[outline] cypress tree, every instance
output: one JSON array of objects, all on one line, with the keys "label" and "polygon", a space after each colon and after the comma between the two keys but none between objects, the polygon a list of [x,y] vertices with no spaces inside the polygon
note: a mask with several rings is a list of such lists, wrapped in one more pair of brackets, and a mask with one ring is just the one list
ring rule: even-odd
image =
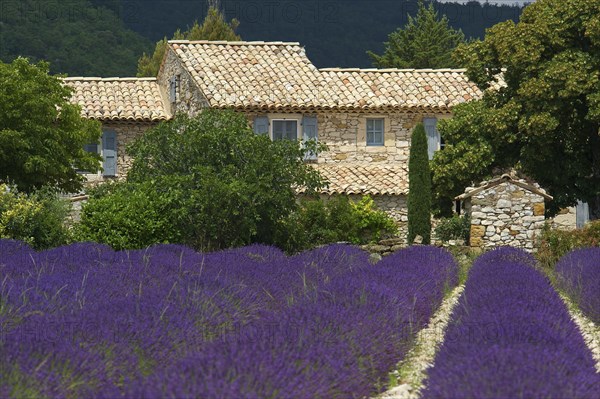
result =
[{"label": "cypress tree", "polygon": [[429,244],[431,232],[431,179],[428,155],[427,141],[425,129],[422,123],[418,123],[412,132],[409,160],[409,181],[408,204],[408,243],[412,244],[415,237],[419,235],[423,237],[423,244]]}]

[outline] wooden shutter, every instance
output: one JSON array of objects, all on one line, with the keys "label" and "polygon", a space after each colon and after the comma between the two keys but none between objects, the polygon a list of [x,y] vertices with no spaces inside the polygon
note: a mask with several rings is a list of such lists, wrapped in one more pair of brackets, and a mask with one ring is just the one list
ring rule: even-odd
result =
[{"label": "wooden shutter", "polygon": [[578,228],[582,228],[589,220],[589,208],[588,204],[580,201],[578,201],[576,207],[576,227]]},{"label": "wooden shutter", "polygon": [[84,149],[86,152],[95,153],[97,154],[98,152],[98,144],[94,143],[95,144],[88,144],[84,145]]},{"label": "wooden shutter", "polygon": [[102,138],[103,170],[103,176],[116,176],[117,172],[117,149],[116,132],[112,131],[104,131]]},{"label": "wooden shutter", "polygon": [[256,116],[254,120],[253,128],[255,133],[258,134],[264,134],[268,135],[269,133],[269,122],[268,117],[264,116]]},{"label": "wooden shutter", "polygon": [[[308,140],[313,140],[318,141],[317,115],[314,116],[303,116],[302,122],[303,132],[303,142],[310,141]],[[305,160],[316,160],[317,156],[315,153],[311,152],[305,155]]]},{"label": "wooden shutter", "polygon": [[440,148],[440,136],[437,130],[437,118],[424,118],[423,122],[425,129],[427,137],[428,149],[428,156],[430,161],[433,158],[434,152]]}]

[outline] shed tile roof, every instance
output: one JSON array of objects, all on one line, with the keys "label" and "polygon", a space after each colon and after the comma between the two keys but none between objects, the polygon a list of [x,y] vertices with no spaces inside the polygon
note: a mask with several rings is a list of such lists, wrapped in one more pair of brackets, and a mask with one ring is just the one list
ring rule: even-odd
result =
[{"label": "shed tile roof", "polygon": [[169,45],[181,60],[185,68],[195,80],[212,107],[230,107],[261,110],[302,109],[322,109],[363,110],[387,108],[398,109],[424,108],[438,110],[447,110],[460,103],[482,97],[482,92],[474,83],[469,81],[463,69],[416,70],[412,69],[317,69],[307,57],[303,47],[299,43],[265,42],[184,41],[170,41]]},{"label": "shed tile roof", "polygon": [[72,77],[64,79],[65,84],[74,89],[71,101],[81,106],[83,116],[90,119],[105,120],[157,121],[169,119],[170,116],[161,95],[159,87],[155,78],[97,78]]},{"label": "shed tile roof", "polygon": [[378,165],[368,164],[362,165],[352,164],[325,163],[313,165],[330,184],[328,188],[322,191],[325,194],[360,194],[383,195],[400,195],[408,193],[408,174],[406,165]]}]

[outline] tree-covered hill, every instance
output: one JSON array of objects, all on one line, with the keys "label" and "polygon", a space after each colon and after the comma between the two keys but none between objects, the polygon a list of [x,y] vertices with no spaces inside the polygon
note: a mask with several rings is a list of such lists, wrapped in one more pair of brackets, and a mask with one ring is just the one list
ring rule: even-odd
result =
[{"label": "tree-covered hill", "polygon": [[[407,23],[407,14],[415,15],[418,7],[417,0],[376,0],[372,1],[358,0],[220,0],[220,7],[228,20],[235,18],[241,21],[237,33],[245,40],[269,40],[297,41],[306,47],[309,58],[319,67],[372,67],[371,60],[365,51],[381,53],[388,34]],[[155,0],[151,1],[133,0],[97,0],[97,2],[108,1],[112,3],[121,1],[125,25],[155,41],[171,36],[176,29],[190,27],[194,20],[203,21],[208,6],[206,0]],[[434,3],[436,10],[447,15],[453,28],[461,28],[467,38],[482,38],[486,29],[506,19],[518,20],[521,11],[521,7],[504,5],[500,6],[471,2],[465,5],[454,3]]]},{"label": "tree-covered hill", "polygon": [[1,0],[0,5],[0,61],[9,62],[18,56],[24,56],[35,62],[42,59],[49,61],[52,73],[67,73],[72,76],[78,75],[97,76],[134,76],[137,66],[137,60],[144,51],[149,51],[153,46],[150,40],[126,28],[117,14],[109,8],[95,6],[86,0],[69,0],[63,1],[31,0],[7,1]]}]

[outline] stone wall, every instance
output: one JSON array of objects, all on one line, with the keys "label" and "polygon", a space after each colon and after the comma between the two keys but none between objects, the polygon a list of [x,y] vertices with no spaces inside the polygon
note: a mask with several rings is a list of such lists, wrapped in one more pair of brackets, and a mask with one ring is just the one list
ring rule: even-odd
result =
[{"label": "stone wall", "polygon": [[[157,122],[152,123],[146,122],[127,123],[119,122],[106,122],[102,124],[102,130],[111,130],[116,132],[117,148],[117,179],[123,179],[126,175],[131,166],[133,159],[126,154],[126,146],[138,137],[140,137],[150,128],[157,125]],[[104,177],[101,172],[94,174],[85,174],[89,184],[95,184],[110,179],[115,179],[112,177]]]},{"label": "stone wall", "polygon": [[[535,244],[545,223],[544,214],[545,210],[544,197],[514,184],[508,180],[495,186],[484,190],[466,199],[464,205],[466,213],[471,215],[470,246],[482,248],[505,245],[534,250]],[[468,188],[466,192],[471,191],[475,188]]]},{"label": "stone wall", "polygon": [[[200,90],[192,77],[182,65],[180,60],[175,54],[173,49],[168,46],[166,57],[157,76],[157,81],[163,96],[168,103],[167,105],[172,115],[179,112],[185,113],[191,116],[198,114],[204,108],[209,106],[208,101]],[[173,76],[177,77],[179,86],[177,92],[176,101],[172,102],[170,96],[170,80]]]},{"label": "stone wall", "polygon": [[[325,111],[321,111],[317,114],[318,132],[318,140],[328,146],[328,151],[319,154],[318,163],[349,163],[362,164],[385,163],[408,163],[410,143],[410,137],[416,124],[420,122],[426,117],[435,117],[439,119],[449,118],[451,114],[409,113],[404,112],[390,113],[361,113]],[[367,118],[384,118],[384,146],[366,146],[366,122]],[[246,112],[251,125],[256,116],[266,116],[270,119],[297,119],[299,128],[302,118],[302,113],[262,113]]]},{"label": "stone wall", "polygon": [[572,230],[576,229],[576,207],[569,207],[560,210],[559,213],[549,220],[551,227],[555,229],[566,230]]}]

